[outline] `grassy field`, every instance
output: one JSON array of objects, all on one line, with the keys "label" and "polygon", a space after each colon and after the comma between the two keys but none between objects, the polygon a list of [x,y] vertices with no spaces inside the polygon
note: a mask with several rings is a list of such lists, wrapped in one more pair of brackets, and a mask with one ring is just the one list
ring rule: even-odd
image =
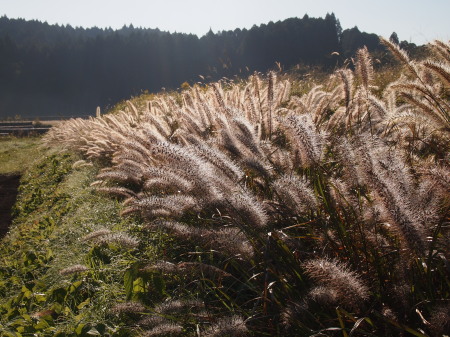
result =
[{"label": "grassy field", "polygon": [[[188,88],[181,92],[142,96],[120,103],[113,113],[94,118],[69,120],[52,129],[42,141],[48,146],[35,162],[31,155],[8,170],[24,169],[11,232],[0,244],[0,334],[7,336],[190,336],[194,337],[233,336],[441,336],[450,329],[449,232],[450,197],[449,178],[449,45],[436,41],[429,60],[414,61],[388,40],[384,42],[401,63],[390,78],[375,73],[368,49],[358,51],[352,68],[339,69],[320,85],[272,72],[266,75],[256,74],[242,82],[227,81]],[[5,159],[17,145],[10,140],[4,153]],[[63,144],[67,150],[62,151],[56,144]]]},{"label": "grassy field", "polygon": [[38,159],[42,156],[44,152],[39,143],[40,137],[24,137],[20,138],[12,137],[0,137],[0,174],[15,173],[22,173]]},{"label": "grassy field", "polygon": [[[130,238],[124,231],[142,231],[140,222],[134,218],[124,219],[119,216],[121,206],[117,201],[94,192],[90,185],[99,169],[91,165],[72,165],[81,158],[64,151],[38,148],[38,139],[6,140],[9,149],[25,148],[32,152],[39,149],[39,159],[37,153],[21,159],[21,165],[9,164],[3,171],[8,172],[20,170],[22,174],[20,190],[16,204],[13,209],[14,220],[10,232],[0,243],[0,336],[85,336],[100,335],[129,336],[129,326],[110,310],[117,304],[126,300],[123,275],[124,271],[136,262],[138,255],[150,261],[158,255],[158,244],[150,235],[142,243],[141,249],[122,247],[120,240]],[[82,237],[97,230],[115,233],[116,237],[112,236],[110,242],[103,245],[95,245]],[[73,271],[74,266],[83,266],[81,272]],[[138,253],[135,257],[130,252]]]}]

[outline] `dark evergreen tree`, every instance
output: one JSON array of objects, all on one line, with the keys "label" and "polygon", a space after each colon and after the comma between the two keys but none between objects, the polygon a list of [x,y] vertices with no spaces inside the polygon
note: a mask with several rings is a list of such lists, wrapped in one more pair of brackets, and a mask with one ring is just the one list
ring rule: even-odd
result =
[{"label": "dark evergreen tree", "polygon": [[17,115],[28,116],[73,116],[94,114],[97,105],[104,108],[145,90],[156,92],[163,88],[176,89],[184,82],[192,83],[199,80],[199,74],[206,80],[216,80],[223,77],[246,76],[255,71],[265,72],[280,63],[285,69],[301,64],[331,68],[336,66],[337,58],[331,56],[337,52],[344,57],[350,57],[360,46],[367,45],[371,52],[380,48],[377,35],[360,32],[357,28],[343,31],[335,15],[331,13],[322,18],[312,18],[306,15],[300,19],[296,18],[255,26],[250,29],[239,29],[214,33],[210,30],[205,36],[199,38],[195,35],[163,32],[157,29],[146,29],[124,26],[119,30],[52,25],[33,20],[0,18],[0,118]]}]

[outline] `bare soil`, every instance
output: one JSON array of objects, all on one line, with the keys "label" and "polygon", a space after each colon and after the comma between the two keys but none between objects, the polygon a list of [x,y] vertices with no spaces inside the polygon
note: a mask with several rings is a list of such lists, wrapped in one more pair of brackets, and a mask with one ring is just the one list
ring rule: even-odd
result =
[{"label": "bare soil", "polygon": [[14,174],[8,175],[0,175],[0,238],[2,238],[8,231],[12,221],[11,210],[15,202],[18,193],[18,189],[20,181],[20,175]]}]

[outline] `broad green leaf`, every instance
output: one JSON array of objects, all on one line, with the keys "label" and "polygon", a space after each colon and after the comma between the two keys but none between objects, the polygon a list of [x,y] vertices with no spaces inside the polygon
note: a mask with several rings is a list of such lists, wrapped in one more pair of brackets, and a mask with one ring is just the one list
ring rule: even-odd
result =
[{"label": "broad green leaf", "polygon": [[90,303],[90,298],[88,298],[88,299],[82,302],[78,305],[77,306],[78,309],[82,309],[83,308]]},{"label": "broad green leaf", "polygon": [[124,275],[124,284],[127,300],[130,300],[132,296],[133,290],[133,282],[134,277],[132,269],[130,269],[126,271]]}]

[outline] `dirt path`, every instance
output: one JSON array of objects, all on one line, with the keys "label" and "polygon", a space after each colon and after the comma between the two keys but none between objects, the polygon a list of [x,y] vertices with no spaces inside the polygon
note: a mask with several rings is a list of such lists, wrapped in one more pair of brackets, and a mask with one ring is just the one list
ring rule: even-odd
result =
[{"label": "dirt path", "polygon": [[20,175],[0,175],[0,238],[2,238],[7,232],[11,223],[11,209],[14,204],[16,200],[19,185]]}]

